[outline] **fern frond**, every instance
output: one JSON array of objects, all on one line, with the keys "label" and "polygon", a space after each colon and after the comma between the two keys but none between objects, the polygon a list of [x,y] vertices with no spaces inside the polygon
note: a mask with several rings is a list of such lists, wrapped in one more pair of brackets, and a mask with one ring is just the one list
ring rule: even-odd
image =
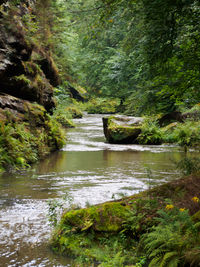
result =
[{"label": "fern frond", "polygon": [[162,255],[162,256],[166,254],[168,251],[165,250],[167,249],[163,249],[160,247],[156,248],[158,249],[153,250],[151,254],[148,256],[151,258],[157,257]]},{"label": "fern frond", "polygon": [[178,253],[174,251],[170,252],[167,252],[164,256],[161,262],[159,267],[169,267],[169,264],[172,267],[176,267],[178,266],[179,256],[178,258]]},{"label": "fern frond", "polygon": [[162,261],[162,256],[158,257],[154,257],[151,261],[148,267],[159,267],[160,265],[161,259]]}]

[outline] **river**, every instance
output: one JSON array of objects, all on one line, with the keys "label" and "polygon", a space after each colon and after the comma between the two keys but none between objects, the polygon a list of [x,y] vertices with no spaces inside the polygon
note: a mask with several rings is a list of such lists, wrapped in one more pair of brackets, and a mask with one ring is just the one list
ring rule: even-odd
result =
[{"label": "river", "polygon": [[[48,248],[48,241],[52,230],[47,219],[48,211],[48,207],[47,200],[54,199],[60,200],[66,197],[69,199],[73,198],[73,203],[83,207],[88,204],[94,204],[121,197],[123,195],[130,195],[146,189],[156,184],[159,184],[176,178],[179,174],[174,163],[180,159],[183,154],[178,147],[172,146],[112,145],[106,143],[103,133],[102,119],[102,115],[85,115],[83,119],[79,119],[75,120],[77,127],[68,131],[67,136],[68,140],[66,146],[60,151],[53,153],[44,160],[35,165],[29,171],[12,174],[6,173],[0,176],[0,266],[4,267],[8,266],[12,267],[22,266],[26,267],[37,266],[70,266],[70,260],[66,258],[54,255]],[[146,170],[151,170],[152,174],[148,175]]]}]

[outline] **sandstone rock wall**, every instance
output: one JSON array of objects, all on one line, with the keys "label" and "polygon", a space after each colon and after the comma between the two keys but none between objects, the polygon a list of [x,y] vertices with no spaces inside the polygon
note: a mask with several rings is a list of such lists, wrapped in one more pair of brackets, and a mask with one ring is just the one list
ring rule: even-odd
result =
[{"label": "sandstone rock wall", "polygon": [[[0,22],[0,92],[25,100],[43,105],[49,113],[55,106],[53,95],[53,86],[58,85],[59,81],[58,74],[54,62],[50,55],[49,51],[46,51],[26,38],[26,32],[22,22],[20,19],[23,14],[27,12],[32,12],[27,8],[35,1],[25,1],[23,5],[18,5],[14,11],[10,7],[9,3],[1,5]],[[0,4],[2,4],[1,0]]]}]

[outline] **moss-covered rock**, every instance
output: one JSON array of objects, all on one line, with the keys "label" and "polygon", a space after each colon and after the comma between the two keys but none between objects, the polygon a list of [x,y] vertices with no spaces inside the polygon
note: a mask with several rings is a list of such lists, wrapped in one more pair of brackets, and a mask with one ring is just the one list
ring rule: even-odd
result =
[{"label": "moss-covered rock", "polygon": [[143,119],[134,117],[119,116],[117,117],[111,116],[109,117],[104,117],[103,120],[104,133],[107,140],[110,143],[126,144],[137,143],[137,138],[141,132],[141,127]]},{"label": "moss-covered rock", "polygon": [[121,230],[123,221],[125,220],[128,214],[129,207],[128,206],[124,206],[120,203],[115,202],[111,203],[105,203],[101,205],[97,206],[94,206],[86,209],[74,210],[70,211],[63,216],[61,224],[70,226],[72,227],[74,232],[85,231],[91,228],[95,231],[112,232],[117,232]]}]

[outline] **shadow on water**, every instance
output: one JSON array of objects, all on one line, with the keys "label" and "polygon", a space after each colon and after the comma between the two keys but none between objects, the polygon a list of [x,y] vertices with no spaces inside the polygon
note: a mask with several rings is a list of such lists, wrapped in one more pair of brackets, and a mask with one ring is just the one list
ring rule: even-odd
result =
[{"label": "shadow on water", "polygon": [[[101,115],[87,115],[81,120],[77,120],[77,129],[71,129],[68,133],[68,144],[63,150],[53,153],[48,157],[34,166],[28,172],[13,174],[5,174],[0,177],[0,225],[1,229],[0,238],[0,258],[1,266],[71,266],[68,259],[56,256],[51,253],[47,245],[51,230],[47,218],[48,209],[47,202],[48,199],[58,199],[69,193],[74,198],[74,202],[84,206],[87,202],[94,204],[106,201],[112,199],[113,194],[125,194],[130,195],[145,189],[149,187],[149,182],[154,185],[165,182],[179,177],[174,162],[179,160],[183,155],[177,147],[161,146],[111,145],[106,143],[103,135]],[[150,168],[152,172],[151,182],[144,168]]]}]

